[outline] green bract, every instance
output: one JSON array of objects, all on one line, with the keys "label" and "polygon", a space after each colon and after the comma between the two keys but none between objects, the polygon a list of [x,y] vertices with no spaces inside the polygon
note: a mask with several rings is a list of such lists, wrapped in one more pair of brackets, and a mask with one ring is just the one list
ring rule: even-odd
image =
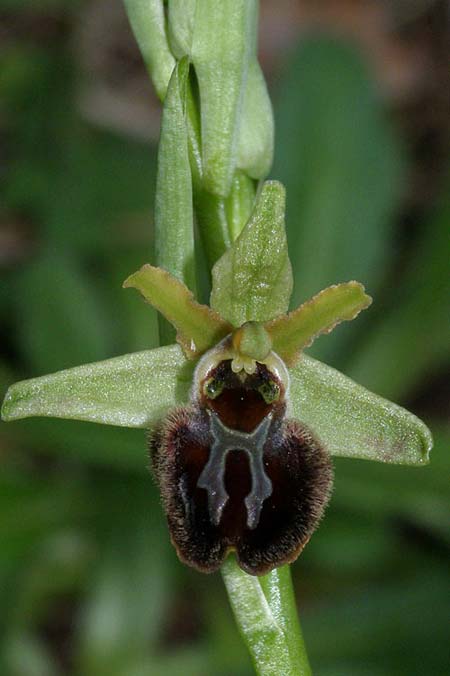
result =
[{"label": "green bract", "polygon": [[287,311],[292,291],[292,270],[288,255],[284,223],[285,199],[285,188],[277,181],[267,181],[263,186],[253,212],[246,226],[232,246],[215,265],[212,272],[213,280],[213,289],[211,295],[211,306],[237,328],[247,321],[266,321]]},{"label": "green bract", "polygon": [[[272,164],[274,131],[273,114],[264,78],[257,57],[258,4],[256,0],[225,0],[215,3],[208,0],[171,1],[164,3],[160,0],[127,0],[126,7],[136,38],[158,94],[164,103],[160,145],[158,156],[158,174],[155,211],[156,257],[158,264],[186,283],[195,292],[195,256],[193,252],[193,209],[207,259],[210,267],[223,255],[242,230],[253,208],[258,181],[265,178]],[[162,321],[161,339],[165,342],[174,335]]]},{"label": "green bract", "polygon": [[312,429],[332,455],[371,459],[385,462],[418,465],[426,463],[432,443],[430,432],[420,420],[400,407],[370,392],[335,370],[299,352],[319,334],[330,330],[340,321],[351,319],[371,302],[362,286],[355,282],[337,285],[322,292],[293,312],[286,314],[291,287],[291,270],[287,254],[284,227],[284,193],[281,185],[271,181],[263,186],[252,215],[240,236],[214,267],[212,297],[214,310],[198,303],[185,285],[166,271],[147,265],[127,279],[123,286],[134,287],[174,325],[181,348],[174,345],[75,368],[13,385],[7,393],[2,410],[3,420],[11,420],[38,415],[80,419],[128,427],[151,427],[171,408],[188,400],[195,359],[219,342],[226,335],[233,333],[232,347],[240,361],[264,360],[272,348],[290,365],[290,415],[305,423]]},{"label": "green bract", "polygon": [[185,104],[189,62],[184,59],[174,68],[165,98],[158,155],[158,169],[156,191],[155,214],[156,256],[161,266],[187,285],[195,293],[194,234],[193,225],[192,182],[189,159]]},{"label": "green bract", "polygon": [[[219,3],[208,0],[197,0],[191,56],[198,79],[200,98],[202,138],[202,153],[205,187],[209,192],[224,197],[229,194],[236,162],[236,155],[239,137],[240,110],[245,89],[253,39],[256,4],[255,0],[223,0]],[[223,31],[225,25],[229,28]]]},{"label": "green bract", "polygon": [[159,97],[164,100],[170,77],[175,64],[175,60],[169,48],[165,26],[164,5],[163,0],[125,0],[125,4],[135,36]]}]

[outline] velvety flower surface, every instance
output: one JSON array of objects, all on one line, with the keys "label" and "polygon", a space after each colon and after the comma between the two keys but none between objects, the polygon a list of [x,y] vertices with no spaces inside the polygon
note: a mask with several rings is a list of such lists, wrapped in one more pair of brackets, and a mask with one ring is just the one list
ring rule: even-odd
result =
[{"label": "velvety flower surface", "polygon": [[160,488],[173,542],[182,560],[204,572],[216,571],[221,565],[228,551],[235,550],[239,564],[247,573],[262,574],[296,558],[318,524],[331,493],[332,473],[330,457],[304,425],[286,416],[289,379],[283,363],[270,352],[265,363],[257,362],[246,372],[240,362],[227,358],[227,338],[224,344],[203,356],[195,373],[191,406],[174,409],[152,435],[150,445],[154,469]]}]

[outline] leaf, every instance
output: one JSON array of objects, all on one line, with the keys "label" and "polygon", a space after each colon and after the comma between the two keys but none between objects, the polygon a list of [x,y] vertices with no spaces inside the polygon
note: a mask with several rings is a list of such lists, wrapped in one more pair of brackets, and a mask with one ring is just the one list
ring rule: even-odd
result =
[{"label": "leaf", "polygon": [[158,158],[158,168],[155,204],[156,256],[159,266],[165,269],[195,292],[195,270],[191,171],[189,162],[187,130],[184,107],[189,66],[187,59],[183,59],[177,65],[172,74],[164,104]]},{"label": "leaf", "polygon": [[333,502],[340,514],[355,510],[361,515],[365,514],[378,519],[385,525],[387,520],[395,516],[406,519],[412,524],[420,525],[426,522],[428,531],[437,533],[441,523],[445,525],[448,539],[450,535],[448,519],[441,519],[447,509],[449,488],[448,477],[450,470],[450,455],[448,451],[450,444],[450,429],[433,422],[433,434],[434,440],[432,461],[425,471],[418,473],[415,467],[389,466],[375,462],[368,473],[365,463],[350,463],[343,459],[336,461],[336,491]]},{"label": "leaf", "polygon": [[137,42],[148,70],[160,99],[164,101],[169,80],[176,61],[170,51],[167,39],[165,25],[164,5],[162,0],[125,0],[125,7]]},{"label": "leaf", "polygon": [[[142,262],[142,247],[137,246],[129,250],[122,248],[120,256],[109,256],[102,277],[102,281],[104,285],[104,303],[108,310],[108,315],[114,319],[115,327],[120,339],[117,343],[116,355],[152,349],[160,346],[160,342],[158,322],[158,312],[144,303],[138,294],[128,293],[119,293],[124,280],[131,270],[136,270]],[[105,357],[109,352],[104,352],[101,358]]]},{"label": "leaf", "polygon": [[232,324],[237,327],[248,321],[267,321],[287,311],[292,287],[292,271],[288,255],[284,223],[285,191],[283,186],[275,181],[269,181],[264,184],[251,217],[241,234],[232,246],[215,265],[212,272],[213,286],[211,297],[211,307]]},{"label": "leaf", "polygon": [[[187,59],[182,59],[174,69],[165,98],[158,155],[158,167],[155,203],[155,244],[157,264],[183,282],[195,293],[195,263],[192,184],[188,147],[188,136],[185,112],[186,89],[189,66]],[[172,327],[160,316],[160,330],[161,344],[171,344],[175,338]]]},{"label": "leaf", "polygon": [[4,426],[3,438],[10,448],[25,448],[29,451],[40,452],[44,449],[47,455],[66,459],[78,465],[82,464],[97,467],[109,467],[130,473],[134,472],[143,473],[146,468],[146,451],[142,431],[138,428],[134,429],[113,427],[105,425],[94,425],[78,420],[69,420],[45,418],[40,417],[26,420],[19,425]]},{"label": "leaf", "polygon": [[199,106],[200,104],[199,98],[198,83],[194,69],[190,68],[186,89],[185,110],[188,135],[188,144],[193,186],[195,190],[201,189],[201,182],[203,174],[201,139],[201,123]]},{"label": "leaf", "polygon": [[58,676],[58,668],[55,659],[46,645],[35,636],[32,632],[24,631],[16,633],[9,631],[3,637],[1,662],[4,673],[13,674],[21,674],[28,676]]},{"label": "leaf", "polygon": [[215,345],[222,338],[231,332],[232,327],[221,319],[219,315],[211,310],[208,306],[199,304],[188,289],[174,277],[164,270],[146,264],[140,270],[129,277],[124,283],[124,288],[133,287],[140,291],[146,300],[162,313],[166,319],[172,323],[177,330],[177,338],[188,358],[198,356]]},{"label": "leaf", "polygon": [[62,371],[57,373],[17,383],[9,388],[2,407],[2,419],[7,421],[34,416],[42,416],[68,418],[127,427],[148,427],[156,423],[170,408],[187,401],[193,369],[186,362],[180,347],[173,345],[152,350],[135,353]]},{"label": "leaf", "polygon": [[[360,53],[346,41],[316,35],[302,41],[281,84],[276,109],[277,145],[275,173],[286,186],[289,197],[287,212],[289,250],[295,273],[294,304],[298,303],[339,279],[358,279],[368,288],[374,289],[381,280],[387,263],[393,234],[393,215],[401,197],[402,163],[398,145],[382,109],[373,81]],[[323,344],[327,350],[334,337]]]},{"label": "leaf", "polygon": [[197,0],[197,6],[191,56],[199,83],[202,139],[203,175],[204,189],[219,196],[226,197],[229,193],[236,163],[236,156],[239,128],[239,118],[242,99],[246,81],[254,28],[255,0],[223,0],[219,3],[208,0]]},{"label": "leaf", "polygon": [[124,673],[123,669],[116,669],[118,665],[125,665],[152,652],[170,603],[171,570],[168,561],[172,554],[162,518],[157,503],[158,497],[149,495],[148,479],[127,478],[126,482],[119,476],[110,482],[109,493],[110,508],[105,504],[109,522],[106,528],[106,542],[91,571],[92,581],[80,623],[80,646],[81,668],[79,673],[88,674]]},{"label": "leaf", "polygon": [[[65,133],[55,140],[55,151],[58,161],[52,164],[52,174],[41,189],[43,230],[52,248],[57,245],[70,251],[96,256],[100,248],[113,258],[119,248],[127,248],[137,239],[143,248],[152,247],[153,229],[153,220],[150,215],[154,202],[154,192],[156,169],[156,153],[153,148],[120,135],[71,122],[66,124]],[[43,124],[61,125],[56,111],[49,111]],[[41,152],[46,159],[48,142]],[[49,195],[48,180],[52,183],[53,189]],[[113,118],[108,124],[115,125]],[[52,122],[50,115],[56,116]]]},{"label": "leaf", "polygon": [[301,350],[310,345],[318,335],[332,331],[336,325],[342,321],[354,319],[360,311],[368,307],[372,301],[370,297],[365,294],[363,286],[356,281],[334,285],[323,290],[311,299],[289,314],[280,316],[266,325],[266,329],[272,338],[274,351],[289,365],[294,364],[298,358]]},{"label": "leaf", "polygon": [[[0,509],[1,513],[0,530],[2,545],[0,556],[0,569],[10,556],[14,563],[17,556],[23,562],[29,549],[35,554],[37,543],[42,543],[46,537],[51,536],[67,527],[69,523],[73,525],[78,524],[88,516],[92,516],[91,505],[85,500],[86,496],[81,483],[77,483],[71,476],[46,478],[33,476],[32,472],[27,473],[23,470],[11,469],[6,461],[2,468],[2,475],[0,483]],[[2,588],[1,594],[8,591]]]},{"label": "leaf", "polygon": [[[362,676],[395,676],[433,674],[444,676],[448,670],[448,600],[442,592],[448,580],[448,573],[442,556],[440,561],[424,548],[420,548],[420,557],[412,574],[406,570],[408,560],[419,548],[400,539],[395,543],[400,551],[391,551],[383,569],[363,577],[361,570],[355,579],[339,578],[337,591],[331,595],[329,587],[321,598],[317,599],[317,610],[309,614],[307,638],[313,661],[317,666],[317,673],[332,676],[347,674]],[[324,573],[323,581],[332,578],[334,569],[330,567]],[[398,561],[396,568],[392,568],[391,560]],[[383,645],[383,655],[379,654]]]},{"label": "leaf", "polygon": [[300,363],[290,370],[291,379],[290,392],[292,415],[310,427],[331,455],[376,460],[388,463],[422,465],[427,463],[432,444],[431,433],[422,421],[415,416],[399,406],[370,392],[338,371],[303,354]]},{"label": "leaf", "polygon": [[430,374],[439,372],[450,361],[450,324],[442,309],[447,307],[450,294],[450,277],[448,273],[449,252],[450,193],[448,188],[433,218],[425,227],[423,235],[418,243],[405,280],[401,286],[389,291],[385,306],[380,308],[378,318],[374,316],[375,326],[358,343],[348,362],[348,371],[351,377],[378,391],[385,396],[403,398],[422,382],[429,380]]},{"label": "leaf", "polygon": [[81,363],[100,359],[111,347],[111,334],[94,287],[90,286],[73,258],[60,252],[59,255],[48,252],[19,273],[15,293],[16,330],[18,335],[18,342],[28,362],[36,372],[40,374]]}]

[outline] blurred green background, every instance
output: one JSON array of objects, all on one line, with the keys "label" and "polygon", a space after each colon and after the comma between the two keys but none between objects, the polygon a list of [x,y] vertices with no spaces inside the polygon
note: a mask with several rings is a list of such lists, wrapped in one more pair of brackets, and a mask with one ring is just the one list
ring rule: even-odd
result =
[{"label": "blurred green background", "polygon": [[[449,365],[448,295],[449,223],[447,24],[446,2],[265,1],[261,13],[261,57],[273,98],[277,124],[276,156],[272,175],[287,184],[288,232],[296,282],[295,304],[329,284],[355,278],[365,283],[375,302],[368,313],[317,342],[311,353],[338,367],[364,385],[410,408],[429,424],[437,441],[431,465],[421,470],[337,459],[335,492],[323,524],[292,569],[303,626],[315,676],[443,676],[448,674],[448,519],[449,427],[445,371]],[[119,0],[3,0],[0,10],[0,150],[1,162],[0,247],[0,395],[13,381],[157,345],[155,313],[121,285],[124,278],[152,257],[152,212],[160,106],[153,95]],[[253,669],[236,629],[219,575],[203,576],[181,565],[169,543],[157,492],[148,473],[144,433],[84,423],[41,419],[0,425],[0,674],[7,676],[247,676]]]}]

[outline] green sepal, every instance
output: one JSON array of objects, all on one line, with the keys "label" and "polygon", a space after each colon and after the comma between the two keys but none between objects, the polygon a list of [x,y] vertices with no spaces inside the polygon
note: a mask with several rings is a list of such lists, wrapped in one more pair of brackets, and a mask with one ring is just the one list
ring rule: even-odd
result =
[{"label": "green sepal", "polygon": [[290,410],[288,414],[305,423],[324,445],[330,454],[336,456],[374,460],[389,463],[412,465],[422,465],[428,463],[430,451],[433,443],[431,433],[423,422],[405,409],[371,392],[333,368],[303,354],[297,365],[289,370],[291,380],[290,385]]},{"label": "green sepal", "polygon": [[359,282],[351,281],[346,283],[331,286],[325,289],[287,315],[280,316],[266,324],[266,328],[273,341],[273,350],[289,365],[296,363],[302,349],[309,346],[319,334],[330,333],[339,322],[353,320],[360,312],[371,304],[372,300],[365,292],[364,288]]},{"label": "green sepal", "polygon": [[[17,383],[9,388],[2,407],[2,419],[6,421],[35,416],[68,418],[127,427],[149,427],[157,423],[168,410],[187,401],[192,380],[193,365],[186,360],[179,346],[174,345],[136,353],[61,371],[57,373]],[[304,355],[298,365],[289,371],[291,376],[289,414],[309,426],[331,455],[374,460],[390,463],[417,465],[427,464],[432,444],[431,433],[422,421],[401,407],[372,393],[334,369]]]},{"label": "green sepal", "polygon": [[159,98],[163,101],[165,97],[171,74],[175,65],[175,60],[169,48],[166,32],[165,23],[164,5],[163,0],[124,0],[127,13],[137,42]]},{"label": "green sepal", "polygon": [[178,344],[136,353],[61,371],[41,377],[16,383],[9,388],[2,407],[2,419],[6,421],[35,416],[67,418],[126,427],[149,427],[157,423],[170,408],[185,403],[188,398],[192,380],[193,365],[187,362]]},{"label": "green sepal", "polygon": [[266,181],[263,186],[251,216],[239,237],[217,262],[212,271],[213,286],[211,296],[211,307],[234,326],[238,327],[248,321],[267,321],[287,311],[292,289],[292,271],[288,255],[284,223],[285,197],[284,187],[278,181]]},{"label": "green sepal", "polygon": [[212,347],[232,331],[232,327],[215,312],[205,305],[199,304],[185,285],[165,270],[146,264],[140,270],[128,277],[123,284],[124,288],[136,288],[150,304],[156,308],[177,330],[177,340],[188,358],[198,357],[204,352]]},{"label": "green sepal", "polygon": [[235,167],[239,130],[240,108],[245,87],[252,43],[252,34],[254,27],[255,0],[222,0],[216,3],[209,0],[197,0],[196,12],[191,56],[199,83],[202,139],[203,175],[204,190],[225,198],[229,193]]}]

